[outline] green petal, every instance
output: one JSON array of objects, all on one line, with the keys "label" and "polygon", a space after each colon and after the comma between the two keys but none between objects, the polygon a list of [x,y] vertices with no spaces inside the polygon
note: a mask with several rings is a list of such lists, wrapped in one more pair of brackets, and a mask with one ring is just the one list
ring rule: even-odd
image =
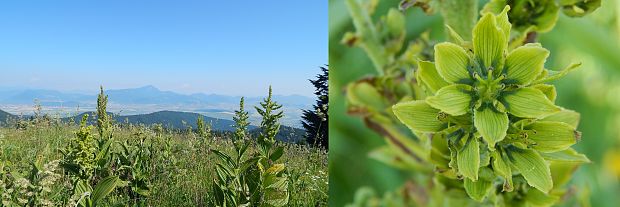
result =
[{"label": "green petal", "polygon": [[574,111],[566,109],[563,109],[562,111],[552,114],[548,116],[541,120],[542,121],[551,121],[562,122],[570,125],[574,128],[576,129],[579,123],[580,118],[580,114]]},{"label": "green petal", "polygon": [[486,68],[492,67],[497,68],[500,62],[504,52],[507,46],[507,40],[505,34],[500,27],[498,27],[495,16],[491,13],[487,13],[479,21],[474,28],[473,33],[473,43],[474,53],[477,59],[481,62],[483,67]]},{"label": "green petal", "polygon": [[467,194],[473,199],[477,201],[482,202],[486,195],[489,191],[491,188],[493,183],[485,180],[484,179],[480,179],[477,181],[473,181],[469,178],[465,178],[464,181],[464,187],[466,191]]},{"label": "green petal", "polygon": [[471,86],[466,85],[462,84],[454,84],[442,88],[438,91],[435,96],[428,97],[426,100],[427,103],[433,107],[439,109],[444,112],[451,115],[456,116],[462,115],[467,113],[470,109],[472,97],[468,92],[472,90]]},{"label": "green petal", "polygon": [[535,118],[540,119],[552,114],[561,110],[561,109],[553,104],[541,91],[531,88],[520,88],[515,91],[505,94],[502,102],[507,109],[509,113],[516,116],[526,118]]},{"label": "green petal", "polygon": [[543,192],[547,193],[553,187],[553,183],[549,167],[542,157],[536,152],[534,150],[526,149],[513,148],[513,150],[507,152],[511,163],[512,163],[513,167],[519,171],[527,181],[529,185]]},{"label": "green petal", "polygon": [[457,83],[465,81],[470,79],[467,69],[468,64],[469,66],[469,58],[466,52],[462,47],[452,43],[447,42],[443,42],[435,45],[435,58],[437,70],[440,75],[448,82],[453,83]]},{"label": "green petal", "polygon": [[428,105],[425,101],[418,100],[414,101],[399,103],[392,107],[394,113],[399,120],[404,124],[408,126],[411,130],[419,132],[437,132],[445,128],[447,126],[445,124],[437,119],[438,115],[440,111]]},{"label": "green petal", "polygon": [[508,118],[507,113],[497,112],[492,109],[488,107],[484,107],[484,109],[480,110],[475,110],[474,115],[474,125],[483,138],[488,144],[489,149],[493,152],[495,144],[505,138],[508,127]]},{"label": "green petal", "polygon": [[533,44],[529,44],[517,48],[508,54],[506,58],[506,62],[505,66],[507,81],[513,81],[518,84],[525,85],[530,83],[541,73],[544,68],[544,64],[546,60],[549,55],[549,51],[537,45]]},{"label": "green petal", "polygon": [[503,32],[505,36],[505,40],[510,40],[510,34],[511,26],[512,26],[509,21],[508,15],[507,14],[510,9],[510,6],[506,5],[503,9],[501,13],[499,13],[496,17],[496,21],[498,25],[498,26]]},{"label": "green petal", "polygon": [[557,95],[556,89],[555,86],[546,84],[538,84],[531,87],[541,91],[551,102],[555,102]]},{"label": "green petal", "polygon": [[419,61],[418,64],[417,78],[419,82],[425,84],[426,87],[433,93],[434,93],[438,90],[447,85],[449,85],[449,83],[444,80],[439,74],[437,71],[433,62],[423,61]]},{"label": "green petal", "polygon": [[499,175],[504,178],[503,190],[507,192],[509,192],[513,191],[512,172],[512,170],[505,158],[501,156],[499,152],[498,151],[494,151],[490,153],[493,158],[493,169],[497,175]]},{"label": "green petal", "polygon": [[578,153],[577,151],[571,148],[568,148],[568,149],[551,153],[541,153],[541,155],[545,160],[554,161],[566,162],[585,163],[590,163],[590,160],[583,154]]},{"label": "green petal", "polygon": [[554,152],[564,150],[575,144],[578,138],[579,134],[571,125],[565,123],[559,122],[553,122],[539,121],[527,126],[525,129],[527,130],[527,138],[535,142],[533,148],[539,151],[544,152]]},{"label": "green petal", "polygon": [[459,172],[465,177],[475,181],[478,180],[478,171],[480,163],[479,142],[475,137],[470,137],[465,145],[457,154],[457,163]]}]

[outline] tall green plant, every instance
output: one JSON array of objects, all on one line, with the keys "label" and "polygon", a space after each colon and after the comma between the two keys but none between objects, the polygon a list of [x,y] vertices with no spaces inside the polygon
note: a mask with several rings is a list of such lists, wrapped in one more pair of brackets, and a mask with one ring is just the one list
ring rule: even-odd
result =
[{"label": "tall green plant", "polygon": [[284,164],[277,164],[284,151],[284,147],[276,145],[276,135],[280,129],[279,119],[283,117],[283,111],[278,111],[283,106],[272,100],[272,89],[270,85],[268,95],[260,104],[262,108],[254,107],[262,117],[261,126],[261,132],[257,142],[260,154],[257,167],[260,173],[260,182],[258,188],[260,188],[260,194],[253,196],[262,203],[273,206],[282,206],[288,204],[289,194],[287,189],[288,183],[288,178],[286,173]]},{"label": "tall green plant", "polygon": [[104,94],[104,91],[103,86],[100,86],[100,93],[98,94],[97,103],[97,127],[100,137],[103,137],[105,132],[109,129],[110,125],[110,122],[109,117],[107,113],[107,108],[108,96]]},{"label": "tall green plant", "polygon": [[246,158],[245,154],[251,142],[247,139],[248,113],[244,109],[244,98],[242,97],[240,101],[240,109],[235,111],[235,115],[233,119],[235,122],[235,133],[232,138],[233,145],[235,150],[233,155],[229,155],[223,152],[216,150],[210,150],[222,161],[216,165],[216,171],[217,175],[213,185],[214,205],[219,206],[239,206],[252,204],[251,198],[256,194],[259,194],[258,189],[254,187],[258,181],[252,179],[256,177],[251,169],[256,166],[259,156],[253,156]]}]

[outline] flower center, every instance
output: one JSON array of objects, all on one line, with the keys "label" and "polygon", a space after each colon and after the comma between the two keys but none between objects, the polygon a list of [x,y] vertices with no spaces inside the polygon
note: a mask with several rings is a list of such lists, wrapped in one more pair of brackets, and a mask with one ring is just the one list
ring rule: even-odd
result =
[{"label": "flower center", "polygon": [[498,77],[493,77],[493,71],[489,69],[489,74],[486,79],[482,77],[475,73],[474,76],[477,81],[475,81],[474,86],[476,89],[476,93],[481,103],[493,103],[497,98],[505,87],[506,86],[500,82],[505,78],[502,74]]}]

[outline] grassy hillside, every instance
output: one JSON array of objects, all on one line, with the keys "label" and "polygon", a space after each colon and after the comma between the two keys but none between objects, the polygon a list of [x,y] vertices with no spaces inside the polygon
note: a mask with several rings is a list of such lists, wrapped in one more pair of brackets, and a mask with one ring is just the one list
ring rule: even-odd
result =
[{"label": "grassy hillside", "polygon": [[[150,128],[132,125],[131,127],[113,128],[113,136],[109,151],[116,157],[110,167],[100,170],[111,170],[113,175],[118,175],[123,180],[129,180],[126,187],[118,187],[100,202],[100,206],[182,206],[207,206],[212,197],[211,190],[213,180],[216,176],[214,170],[219,158],[209,150],[229,152],[233,149],[232,144],[227,137],[215,137],[204,141],[193,133],[178,133],[156,128]],[[0,128],[0,182],[0,193],[13,182],[13,189],[23,189],[18,186],[25,183],[37,189],[46,189],[37,193],[39,202],[46,202],[55,206],[66,206],[74,200],[68,199],[73,195],[69,191],[74,184],[68,171],[57,164],[67,157],[61,151],[66,149],[75,141],[77,126],[59,123],[32,125],[26,129]],[[301,145],[278,143],[286,148],[282,159],[286,167],[289,178],[288,191],[291,192],[289,206],[327,206],[327,152]],[[38,182],[28,181],[27,176],[32,170],[34,165],[44,169],[36,173]],[[135,159],[142,158],[141,162],[133,161],[132,155],[130,161],[123,161],[127,151],[123,149],[130,149],[129,153],[136,154]],[[136,190],[141,184],[149,191],[144,195],[136,194]],[[18,199],[33,191],[24,188],[24,194],[15,194],[18,198],[13,197],[15,202],[22,202]],[[249,155],[257,151],[253,143],[248,149]],[[88,130],[93,137],[99,137],[95,129]],[[124,162],[130,162],[131,169],[122,167]],[[134,173],[127,174],[127,169]]]},{"label": "grassy hillside", "polygon": [[16,118],[14,117],[16,116],[9,113],[2,110],[0,110],[0,123],[5,122],[10,119]]}]

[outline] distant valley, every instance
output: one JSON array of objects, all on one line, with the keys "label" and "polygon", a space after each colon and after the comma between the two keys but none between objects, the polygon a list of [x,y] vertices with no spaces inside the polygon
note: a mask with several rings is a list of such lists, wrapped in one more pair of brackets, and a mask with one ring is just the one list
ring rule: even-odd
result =
[{"label": "distant valley", "polygon": [[[202,116],[206,123],[211,125],[213,131],[228,132],[234,131],[234,122],[230,120],[214,118],[190,112],[164,111],[160,111],[146,114],[130,115],[117,115],[111,114],[115,122],[120,124],[124,124],[128,123],[133,124],[142,124],[148,126],[155,124],[161,124],[166,128],[179,130],[183,130],[190,126],[194,129],[196,129],[196,121],[198,116]],[[276,137],[277,140],[288,142],[294,142],[296,143],[302,140],[305,132],[303,129],[286,126],[281,126],[280,131]],[[73,116],[62,118],[61,120],[68,123],[72,118],[74,122],[79,122],[83,115],[88,114],[89,118],[88,120],[89,124],[95,124],[95,112],[84,112]],[[19,116],[0,110],[0,123],[10,119],[18,119]],[[252,137],[257,137],[260,130],[259,126],[251,125],[248,128]]]},{"label": "distant valley", "polygon": [[[106,90],[105,93],[109,96],[108,111],[130,118],[133,115],[146,114],[163,111],[191,112],[222,120],[231,120],[234,112],[238,107],[240,96],[232,96],[213,94],[204,94],[200,93],[187,95],[169,91],[163,91],[153,86],[146,86],[138,88]],[[16,115],[28,115],[33,113],[34,100],[38,100],[45,113],[54,114],[63,117],[68,117],[88,111],[94,111],[96,106],[96,93],[70,92],[63,92],[54,90],[36,89],[0,89],[0,109]],[[283,105],[282,109],[285,115],[281,121],[284,126],[300,127],[302,109],[309,109],[314,101],[313,98],[299,95],[274,95],[274,100]],[[264,97],[245,97],[246,110],[250,112],[250,122],[257,126],[260,122],[260,117],[252,107],[257,105]]]}]

